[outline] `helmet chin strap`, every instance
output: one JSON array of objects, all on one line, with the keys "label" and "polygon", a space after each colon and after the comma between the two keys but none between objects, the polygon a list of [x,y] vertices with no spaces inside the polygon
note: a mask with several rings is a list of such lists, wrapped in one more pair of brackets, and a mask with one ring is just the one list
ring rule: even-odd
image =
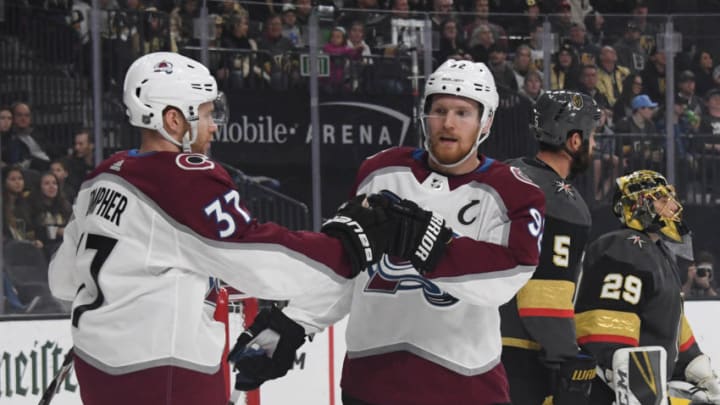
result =
[{"label": "helmet chin strap", "polygon": [[192,153],[191,146],[196,140],[198,131],[197,129],[198,123],[197,119],[193,121],[189,122],[191,129],[183,134],[182,138],[182,142],[179,142],[168,133],[164,127],[157,128],[157,130],[165,139],[181,149],[182,153]]}]

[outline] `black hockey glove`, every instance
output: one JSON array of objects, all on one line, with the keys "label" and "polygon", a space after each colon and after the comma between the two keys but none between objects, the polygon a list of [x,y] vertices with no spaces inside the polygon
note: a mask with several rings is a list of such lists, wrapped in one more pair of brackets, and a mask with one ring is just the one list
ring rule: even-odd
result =
[{"label": "black hockey glove", "polygon": [[366,207],[362,205],[365,198],[364,194],[355,197],[340,206],[337,211],[335,216],[324,223],[321,229],[322,232],[341,241],[344,248],[350,259],[353,277],[371,265],[378,262],[387,249],[388,239],[393,232],[393,223],[387,216],[382,208],[374,207]]},{"label": "black hockey glove", "polygon": [[446,226],[445,220],[439,215],[421,208],[414,202],[406,199],[402,199],[397,195],[387,190],[383,190],[379,193],[369,196],[368,200],[373,207],[383,207],[386,212],[396,223],[395,233],[389,243],[388,253],[393,256],[397,256],[410,261],[421,274],[432,272],[443,255],[447,246],[451,242],[453,235],[452,229]]},{"label": "black hockey glove", "polygon": [[592,385],[592,381],[596,375],[596,371],[597,361],[592,357],[585,354],[578,354],[578,356],[562,363],[554,373],[553,390],[553,405],[585,405],[589,403],[589,398]]},{"label": "black hockey glove", "polygon": [[234,364],[236,375],[235,388],[242,391],[249,391],[257,388],[266,381],[284,376],[293,366],[297,349],[305,342],[304,328],[289,318],[279,308],[273,307],[268,310],[262,310],[257,316],[252,325],[239,336],[234,346],[228,355],[228,361]]}]

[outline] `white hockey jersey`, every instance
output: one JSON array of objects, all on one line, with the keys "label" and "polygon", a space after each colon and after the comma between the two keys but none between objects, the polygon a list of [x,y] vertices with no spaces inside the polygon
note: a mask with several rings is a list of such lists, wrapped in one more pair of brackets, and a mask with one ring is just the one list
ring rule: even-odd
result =
[{"label": "white hockey jersey", "polygon": [[[387,189],[443,216],[456,235],[436,269],[422,278],[409,262],[387,256],[354,279],[353,293],[345,297],[345,306],[337,306],[337,318],[350,312],[347,333],[347,355],[343,370],[342,389],[354,398],[378,405],[459,403],[464,404],[490,404],[508,402],[506,380],[500,364],[501,344],[499,306],[511,299],[531,276],[538,262],[539,243],[543,228],[544,196],[541,190],[519,170],[485,157],[477,171],[459,176],[446,176],[428,169],[426,152],[409,148],[392,148],[370,158],[360,168],[355,188],[356,194],[368,194]],[[303,299],[294,301],[284,312],[296,319],[312,324],[311,315],[292,307]]]},{"label": "white hockey jersey", "polygon": [[130,151],[118,153],[102,163],[83,184],[73,208],[74,217],[65,230],[64,241],[50,265],[49,280],[52,293],[59,298],[72,301],[72,333],[76,354],[99,370],[115,375],[160,366],[179,366],[210,375],[219,369],[224,345],[224,325],[213,320],[204,300],[210,277],[217,277],[252,296],[268,299],[292,299],[302,295],[314,296],[306,309],[319,315],[344,293],[351,267],[339,241],[320,233],[290,231],[272,223],[258,224],[247,212],[231,179],[224,169],[203,155],[156,152],[145,154]]}]

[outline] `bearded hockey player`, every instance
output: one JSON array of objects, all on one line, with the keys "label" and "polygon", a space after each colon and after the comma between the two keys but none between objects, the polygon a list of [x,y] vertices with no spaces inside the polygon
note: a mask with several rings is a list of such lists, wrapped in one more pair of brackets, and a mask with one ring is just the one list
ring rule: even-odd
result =
[{"label": "bearded hockey player", "polygon": [[[252,296],[270,299],[290,299],[300,296],[314,296],[303,309],[321,313],[334,305],[349,278],[379,259],[391,230],[385,225],[388,221],[379,209],[364,209],[356,199],[343,208],[341,217],[324,228],[327,233],[293,232],[272,223],[259,224],[246,209],[230,177],[221,166],[204,155],[216,129],[214,103],[218,94],[215,80],[204,65],[175,53],[152,53],[137,59],[128,70],[124,85],[124,100],[131,125],[142,129],[141,148],[115,154],[100,164],[83,184],[73,208],[74,216],[65,231],[64,240],[49,268],[49,283],[55,297],[73,302],[71,321],[75,367],[83,403],[93,405],[227,405],[226,390],[220,364],[225,341],[223,324],[212,320],[212,310],[203,303],[210,277],[217,277]],[[304,339],[303,329],[288,327],[293,337],[282,342],[278,353],[293,351]],[[278,310],[271,315],[274,324],[286,324]]]},{"label": "bearded hockey player", "polygon": [[[371,204],[383,206],[400,221],[398,235],[406,235],[391,240],[388,255],[353,280],[351,289],[344,295],[344,303],[322,318],[301,311],[295,305],[302,303],[302,298],[291,302],[285,313],[300,323],[321,328],[349,314],[347,349],[341,384],[344,405],[422,405],[455,404],[497,405],[510,403],[507,380],[500,360],[501,346],[499,306],[510,299],[529,278],[537,265],[545,202],[542,191],[518,169],[478,153],[478,146],[487,138],[498,103],[498,96],[491,72],[483,63],[448,60],[429,77],[425,88],[423,127],[425,131],[425,149],[393,148],[368,158],[359,170],[353,192],[360,194],[381,193],[369,198]],[[423,209],[432,209],[436,214],[431,215]]]},{"label": "bearded hockey player", "polygon": [[617,190],[613,202],[613,211],[623,225],[623,229],[605,234],[588,246],[584,262],[583,278],[577,294],[576,319],[578,343],[598,360],[599,372],[593,383],[590,404],[595,405],[609,405],[616,401],[620,404],[665,404],[666,382],[673,376],[695,384],[706,403],[720,404],[720,386],[712,370],[709,357],[701,352],[684,317],[679,274],[675,260],[666,243],[680,243],[686,230],[682,222],[682,207],[676,198],[675,190],[660,173],[647,170],[641,170],[616,179]]},{"label": "bearded hockey player", "polygon": [[507,371],[513,404],[541,405],[547,396],[553,396],[554,405],[581,405],[586,404],[596,363],[590,356],[580,354],[575,338],[573,299],[584,249],[588,240],[591,222],[590,213],[581,195],[568,180],[588,167],[594,144],[594,132],[600,111],[591,97],[581,93],[566,91],[549,91],[540,96],[534,108],[534,121],[531,127],[539,144],[539,153],[533,158],[514,159],[508,163],[519,168],[544,190],[546,198],[546,216],[539,264],[532,278],[513,299],[501,307],[503,346],[503,364]]}]

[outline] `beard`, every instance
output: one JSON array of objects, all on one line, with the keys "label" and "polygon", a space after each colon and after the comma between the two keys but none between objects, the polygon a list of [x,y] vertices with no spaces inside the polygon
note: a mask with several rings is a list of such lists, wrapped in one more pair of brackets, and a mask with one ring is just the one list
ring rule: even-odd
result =
[{"label": "beard", "polygon": [[576,176],[585,172],[590,166],[591,158],[589,151],[589,142],[584,141],[576,153],[570,155],[574,158],[573,159],[570,168],[570,177],[572,178]]},{"label": "beard", "polygon": [[445,165],[451,165],[460,161],[475,149],[475,145],[474,143],[466,147],[459,145],[454,148],[448,148],[439,146],[441,140],[437,139],[438,140],[431,140],[429,146],[434,159],[439,163]]}]

